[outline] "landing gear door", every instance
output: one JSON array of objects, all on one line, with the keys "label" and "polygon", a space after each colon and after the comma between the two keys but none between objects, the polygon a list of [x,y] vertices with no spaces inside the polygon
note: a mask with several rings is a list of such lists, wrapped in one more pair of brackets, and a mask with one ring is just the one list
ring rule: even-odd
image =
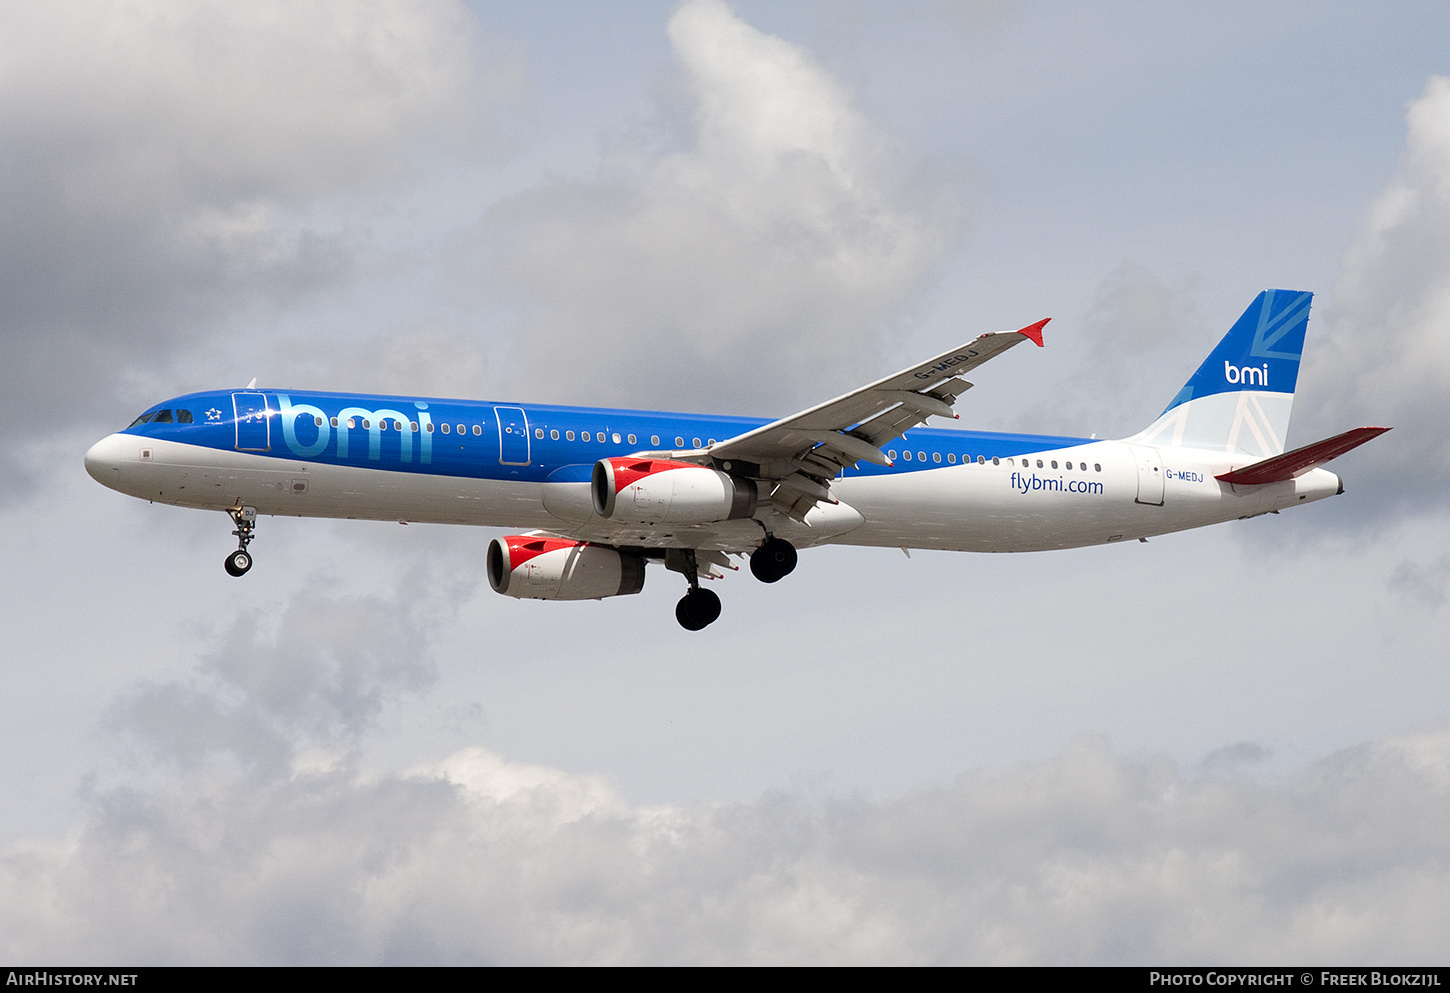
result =
[{"label": "landing gear door", "polygon": [[530,461],[530,443],[526,415],[521,407],[495,407],[499,435],[500,451],[499,462],[508,465],[528,465]]},{"label": "landing gear door", "polygon": [[1164,502],[1165,477],[1158,450],[1150,447],[1132,446],[1137,472],[1138,490],[1136,502],[1147,505],[1162,506]]},{"label": "landing gear door", "polygon": [[261,393],[243,392],[232,394],[236,429],[236,449],[240,451],[255,451],[264,452],[270,450],[270,419],[265,395]]}]

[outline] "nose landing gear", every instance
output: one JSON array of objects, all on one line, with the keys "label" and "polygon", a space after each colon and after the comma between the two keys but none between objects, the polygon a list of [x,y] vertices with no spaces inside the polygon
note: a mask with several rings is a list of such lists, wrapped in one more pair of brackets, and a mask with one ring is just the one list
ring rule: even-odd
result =
[{"label": "nose landing gear", "polygon": [[236,530],[232,532],[239,540],[239,548],[227,556],[224,562],[224,567],[228,574],[234,577],[240,577],[250,570],[254,561],[247,549],[255,534],[256,509],[249,507],[242,507],[228,512],[237,526]]}]

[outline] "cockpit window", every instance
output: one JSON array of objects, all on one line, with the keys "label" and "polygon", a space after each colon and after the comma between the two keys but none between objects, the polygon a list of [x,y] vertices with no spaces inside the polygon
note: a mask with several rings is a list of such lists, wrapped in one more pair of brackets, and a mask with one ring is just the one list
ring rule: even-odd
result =
[{"label": "cockpit window", "polygon": [[171,409],[164,409],[156,413],[151,422],[157,424],[170,423],[174,423],[173,412]]},{"label": "cockpit window", "polygon": [[128,426],[128,429],[136,427],[148,422],[154,417],[154,412],[148,412],[142,414]]},{"label": "cockpit window", "polygon": [[185,409],[177,409],[176,414],[176,419],[177,423],[185,424],[189,424],[193,423],[193,416],[192,411]]}]

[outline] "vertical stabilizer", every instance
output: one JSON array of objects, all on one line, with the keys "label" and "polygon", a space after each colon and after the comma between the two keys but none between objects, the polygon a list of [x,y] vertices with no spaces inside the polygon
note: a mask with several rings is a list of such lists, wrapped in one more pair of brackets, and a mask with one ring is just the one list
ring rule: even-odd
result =
[{"label": "vertical stabilizer", "polygon": [[1153,424],[1130,440],[1158,446],[1190,447],[1258,457],[1276,456],[1284,451],[1312,296],[1309,292],[1269,289],[1258,296]]}]

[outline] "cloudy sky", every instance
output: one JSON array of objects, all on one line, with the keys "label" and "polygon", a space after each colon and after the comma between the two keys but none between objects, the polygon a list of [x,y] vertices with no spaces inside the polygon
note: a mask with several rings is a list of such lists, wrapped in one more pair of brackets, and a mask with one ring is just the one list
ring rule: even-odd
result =
[{"label": "cloudy sky", "polygon": [[[1019,963],[1444,962],[1450,953],[1450,676],[1450,9],[1441,3],[1111,4],[949,0],[915,2],[358,3],[21,0],[0,6],[0,646],[0,957],[54,963]],[[676,576],[654,573],[642,595],[594,604],[516,602],[487,589],[484,530],[264,518],[245,582],[224,575],[225,517],[145,504],[98,487],[81,469],[85,447],[165,396],[232,385],[315,387],[782,415],[981,333],[1052,317],[1046,350],[1017,350],[985,370],[959,410],[970,427],[1123,436],[1151,421],[1258,290],[1272,286],[1316,291],[1291,445],[1368,423],[1396,430],[1337,463],[1347,494],[1300,511],[1127,546],[1015,557],[820,548],[778,586],[728,577],[721,622],[696,635],[675,626]]]}]

